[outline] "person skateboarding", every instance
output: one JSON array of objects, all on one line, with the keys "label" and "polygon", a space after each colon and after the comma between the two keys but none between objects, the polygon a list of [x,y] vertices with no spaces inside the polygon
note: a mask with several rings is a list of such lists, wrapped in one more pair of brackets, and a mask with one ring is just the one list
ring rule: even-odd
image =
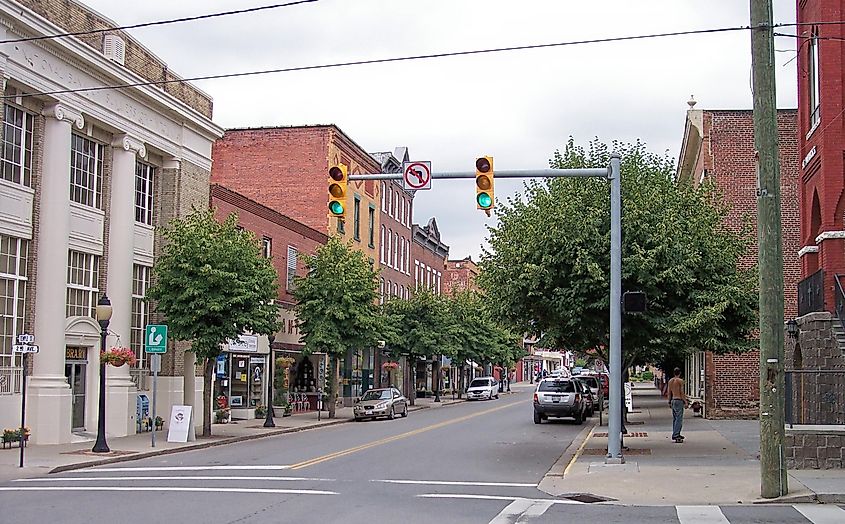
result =
[{"label": "person skateboarding", "polygon": [[674,370],[674,377],[668,381],[668,385],[669,405],[671,406],[673,418],[672,433],[672,438],[675,443],[683,443],[685,437],[681,433],[683,422],[683,416],[687,401],[684,389],[684,381],[680,377],[681,369],[676,367]]}]

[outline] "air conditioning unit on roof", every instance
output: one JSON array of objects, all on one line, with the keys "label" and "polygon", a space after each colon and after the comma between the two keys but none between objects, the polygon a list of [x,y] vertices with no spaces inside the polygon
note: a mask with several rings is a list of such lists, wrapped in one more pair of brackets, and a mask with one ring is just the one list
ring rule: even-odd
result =
[{"label": "air conditioning unit on roof", "polygon": [[120,36],[108,34],[104,36],[103,53],[105,57],[122,65],[124,65],[126,48],[125,42]]}]

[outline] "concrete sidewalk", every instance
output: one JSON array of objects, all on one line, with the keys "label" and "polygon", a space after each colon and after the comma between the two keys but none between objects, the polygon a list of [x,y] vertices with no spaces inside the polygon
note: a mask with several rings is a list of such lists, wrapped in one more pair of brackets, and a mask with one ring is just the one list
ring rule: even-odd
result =
[{"label": "concrete sidewalk", "polygon": [[[629,414],[624,445],[630,448],[624,452],[626,463],[621,465],[605,465],[604,460],[607,447],[607,426],[586,427],[540,483],[540,489],[555,496],[584,493],[625,504],[650,505],[727,504],[764,502],[760,497],[759,428],[758,421],[712,421],[692,416],[692,410],[686,410],[683,431],[686,441],[680,445],[671,440],[672,415],[668,402],[651,384],[636,384],[634,391],[634,412]],[[765,502],[845,502],[845,470],[789,471],[789,495]]]},{"label": "concrete sidewalk", "polygon": [[[19,467],[20,449],[16,447],[0,449],[0,482],[11,479],[38,476],[53,472],[65,471],[198,449],[329,426],[353,421],[352,407],[337,408],[335,419],[328,419],[325,411],[321,414],[319,422],[317,412],[308,412],[285,417],[274,417],[275,428],[263,428],[264,419],[239,420],[226,424],[213,424],[211,438],[198,437],[196,441],[184,443],[167,443],[167,429],[156,432],[156,448],[151,447],[151,433],[147,432],[123,437],[108,438],[110,453],[96,453],[90,452],[95,440],[95,435],[79,436],[77,442],[59,445],[28,445],[25,449],[24,469]],[[432,398],[416,399],[415,406],[410,406],[409,411],[443,407],[463,402],[444,395],[439,403],[435,403]]]}]

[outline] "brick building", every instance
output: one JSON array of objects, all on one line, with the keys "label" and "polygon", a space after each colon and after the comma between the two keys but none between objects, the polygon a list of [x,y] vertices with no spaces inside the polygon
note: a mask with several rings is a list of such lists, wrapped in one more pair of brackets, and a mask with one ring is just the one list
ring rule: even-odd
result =
[{"label": "brick building", "polygon": [[[748,231],[750,243],[739,263],[741,267],[748,268],[757,264],[756,162],[754,158],[753,113],[747,110],[696,110],[692,101],[687,115],[677,174],[678,181],[699,184],[708,181],[714,184],[729,208],[725,223],[730,230],[737,232]],[[759,352],[755,350],[745,354],[716,355],[710,352],[702,352],[688,358],[686,379],[689,396],[704,400],[706,417],[713,418],[757,417],[759,401]],[[782,230],[784,263],[785,314],[789,319],[797,313],[796,285],[799,279],[798,194],[797,114],[795,110],[779,110],[778,114],[779,152],[781,175]]]},{"label": "brick building", "polygon": [[[211,204],[217,218],[221,220],[233,213],[237,214],[239,226],[254,233],[261,242],[264,256],[270,258],[278,275],[280,312],[283,327],[275,335],[274,343],[267,353],[256,359],[250,354],[228,347],[221,359],[225,373],[218,373],[215,398],[222,394],[229,398],[229,406],[239,402],[243,407],[243,418],[251,418],[250,413],[258,403],[266,405],[266,370],[270,369],[270,376],[274,376],[271,363],[279,356],[295,358],[295,363],[291,369],[290,383],[297,391],[314,393],[325,376],[326,362],[324,354],[316,353],[307,356],[303,355],[304,345],[301,341],[293,308],[296,303],[291,293],[295,276],[304,277],[307,271],[302,259],[302,255],[310,256],[315,254],[317,249],[328,241],[328,237],[324,232],[318,231],[222,186],[215,184],[211,186]],[[241,360],[248,369],[247,377],[256,377],[255,368],[259,369],[258,375],[263,380],[246,382],[238,372]],[[233,403],[231,398],[247,396]],[[275,399],[278,406],[282,399]]]},{"label": "brick building", "polygon": [[479,272],[478,265],[471,259],[471,255],[461,260],[447,260],[445,267],[443,289],[445,295],[452,295],[464,290],[479,290],[476,282]]},{"label": "brick building", "polygon": [[[349,182],[346,221],[328,216],[328,170],[332,165],[346,164],[349,174],[379,173],[382,166],[335,125],[310,126],[273,127],[226,130],[223,138],[214,143],[212,156],[214,164],[211,177],[212,181],[327,235],[337,235],[365,253],[373,265],[378,264],[380,219],[380,184],[376,181],[353,181]],[[350,404],[374,383],[375,351],[371,348],[352,348],[341,365],[342,396],[345,404]]]},{"label": "brick building", "polygon": [[[207,206],[212,142],[223,133],[212,121],[212,98],[186,82],[144,87],[143,81],[177,78],[162,61],[125,32],[116,31],[35,41],[20,41],[0,49],[0,68],[3,72],[2,149],[0,156],[0,252],[5,263],[0,272],[0,287],[5,290],[0,310],[0,404],[0,425],[11,428],[19,424],[21,360],[11,349],[18,334],[32,333],[41,351],[33,357],[28,389],[27,418],[35,444],[71,443],[74,432],[93,432],[97,426],[100,328],[93,316],[97,301],[107,293],[113,308],[106,347],[130,346],[139,357],[139,365],[108,368],[107,434],[120,437],[135,432],[141,422],[135,417],[138,388],[144,389],[147,368],[142,349],[144,325],[161,319],[152,317],[143,296],[150,285],[151,269],[162,244],[161,227],[196,206]],[[0,39],[7,40],[116,27],[108,18],[76,2],[53,0],[24,0],[0,2]],[[202,384],[183,344],[172,344],[163,359],[158,392],[158,413],[168,413],[171,405],[184,403],[182,391],[201,392]],[[105,86],[117,83],[137,85],[123,89],[59,93],[84,86]],[[202,405],[196,405],[196,420],[202,420]]]}]

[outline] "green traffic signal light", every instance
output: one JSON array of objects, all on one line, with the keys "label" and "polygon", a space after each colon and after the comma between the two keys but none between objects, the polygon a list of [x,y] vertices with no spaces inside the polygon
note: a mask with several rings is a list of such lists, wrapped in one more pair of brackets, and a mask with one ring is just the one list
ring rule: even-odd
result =
[{"label": "green traffic signal light", "polygon": [[337,201],[332,201],[329,205],[330,212],[335,215],[343,215],[344,213],[344,209],[343,204]]},{"label": "green traffic signal light", "polygon": [[480,207],[485,209],[491,207],[493,202],[489,194],[485,192],[477,194],[477,203]]}]

